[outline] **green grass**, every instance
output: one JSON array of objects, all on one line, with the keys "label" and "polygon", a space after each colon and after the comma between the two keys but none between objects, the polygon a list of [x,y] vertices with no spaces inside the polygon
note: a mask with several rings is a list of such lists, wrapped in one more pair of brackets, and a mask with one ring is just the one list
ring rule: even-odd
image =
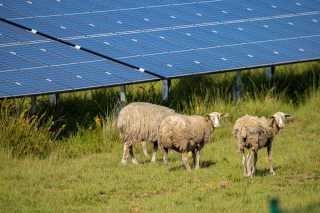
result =
[{"label": "green grass", "polygon": [[[263,70],[246,71],[242,73],[243,90],[244,97],[240,103],[233,103],[231,94],[235,79],[234,73],[221,74],[209,76],[200,76],[173,81],[173,100],[168,103],[161,102],[161,83],[153,83],[128,86],[128,102],[137,101],[145,101],[169,106],[184,114],[202,114],[213,111],[229,112],[229,116],[221,121],[221,127],[213,133],[211,140],[201,152],[200,169],[187,172],[181,159],[181,154],[173,151],[169,152],[169,173],[167,173],[162,160],[162,153],[158,152],[156,164],[150,163],[151,157],[144,156],[140,145],[134,145],[134,151],[140,165],[134,165],[130,162],[125,166],[120,163],[123,149],[119,134],[115,127],[116,105],[118,98],[117,88],[61,95],[61,104],[53,109],[47,103],[47,97],[38,98],[39,115],[33,118],[25,109],[29,100],[7,100],[1,102],[0,157],[0,212],[194,212],[270,212],[269,203],[271,198],[277,198],[282,212],[320,212],[320,154],[319,147],[320,117],[319,62],[277,67],[275,79],[269,83],[265,80]],[[240,155],[237,151],[237,142],[232,135],[232,128],[236,119],[245,114],[267,116],[279,111],[292,114],[294,118],[286,123],[286,127],[276,136],[273,146],[273,162],[276,175],[269,174],[266,148],[258,151],[257,175],[253,178],[243,177],[243,170]],[[17,147],[25,151],[20,154],[14,151]],[[148,144],[149,154],[153,147]],[[34,150],[35,145],[40,146]]]}]

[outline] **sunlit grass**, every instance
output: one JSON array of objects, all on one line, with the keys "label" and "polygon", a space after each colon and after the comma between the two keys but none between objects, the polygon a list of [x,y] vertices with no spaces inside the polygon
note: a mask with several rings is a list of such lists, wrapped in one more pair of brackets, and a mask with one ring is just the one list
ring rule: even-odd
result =
[{"label": "sunlit grass", "polygon": [[[134,145],[134,151],[140,165],[121,165],[123,146],[116,128],[117,104],[119,100],[119,88],[111,88],[66,94],[62,94],[60,104],[56,107],[49,106],[47,97],[38,97],[38,115],[31,115],[29,111],[29,100],[25,99],[1,101],[0,158],[0,212],[269,212],[269,202],[271,198],[278,197],[280,208],[285,212],[318,212],[320,208],[319,193],[320,164],[319,137],[320,126],[317,122],[320,118],[319,62],[309,63],[277,67],[275,77],[272,82],[267,82],[263,69],[242,72],[243,98],[238,103],[234,103],[232,97],[232,89],[235,83],[235,74],[231,73],[176,79],[172,81],[173,101],[166,103],[161,100],[161,82],[156,82],[127,86],[127,102],[143,101],[170,106],[179,113],[202,115],[213,111],[228,112],[229,116],[221,121],[221,127],[215,131],[211,140],[201,152],[200,169],[187,172],[181,159],[181,154],[173,151],[169,152],[170,173],[166,172],[162,159],[162,153],[158,152],[156,164],[150,163],[151,157],[144,156],[140,145]],[[244,178],[241,157],[237,150],[237,143],[232,134],[232,127],[237,118],[246,114],[261,116],[268,116],[278,111],[292,114],[294,118],[286,123],[286,127],[276,136],[273,146],[273,160],[276,175],[269,174],[266,148],[258,151],[257,175],[253,178]],[[148,144],[148,152],[152,152],[152,144]],[[36,150],[37,145],[42,152]]]}]

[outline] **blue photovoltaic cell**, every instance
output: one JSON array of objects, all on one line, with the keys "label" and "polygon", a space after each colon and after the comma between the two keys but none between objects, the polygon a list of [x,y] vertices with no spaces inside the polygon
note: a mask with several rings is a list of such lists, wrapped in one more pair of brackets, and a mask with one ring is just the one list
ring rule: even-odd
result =
[{"label": "blue photovoltaic cell", "polygon": [[[277,7],[278,8],[280,8],[288,12],[297,13],[306,12],[310,11],[310,8],[308,8],[303,5],[304,3],[304,1],[301,1],[301,3],[292,1],[284,0],[280,1],[270,0],[259,0],[261,1],[267,3],[265,4],[270,4]],[[286,9],[288,8],[289,5],[290,10]]]},{"label": "blue photovoltaic cell", "polygon": [[240,28],[244,30],[268,39],[275,39],[273,40],[280,39],[291,38],[292,36],[291,34],[275,29],[270,27],[261,25],[254,22],[249,22],[251,23],[245,22],[241,22],[239,23],[235,23],[231,25],[235,27],[236,28]]},{"label": "blue photovoltaic cell", "polygon": [[[115,9],[111,7],[102,3],[96,2],[98,1],[85,0],[81,0],[81,4],[79,4],[79,0],[64,0],[63,2],[67,4],[74,5],[76,6],[74,7],[80,8],[86,11],[103,11],[112,10]],[[36,3],[41,2],[43,1],[41,0],[37,0]]]},{"label": "blue photovoltaic cell", "polygon": [[5,65],[1,63],[0,64],[0,71],[14,70],[16,69],[7,65]]},{"label": "blue photovoltaic cell", "polygon": [[307,52],[311,55],[307,55],[310,59],[315,58],[320,54],[320,50],[316,44],[305,39],[295,39],[293,40],[287,40],[281,41],[284,43],[288,45],[293,46],[296,50],[296,51],[298,50],[303,53]]},{"label": "blue photovoltaic cell", "polygon": [[121,77],[122,76],[126,76],[124,77],[132,82],[136,82],[143,81],[150,79],[150,76],[149,76],[144,73],[137,71],[128,72],[119,65],[115,64],[109,64],[109,68],[107,65],[104,61],[95,61],[97,62],[88,63],[90,66],[101,70],[106,69],[111,72],[111,71],[116,75]]},{"label": "blue photovoltaic cell", "polygon": [[[186,46],[177,42],[172,41],[167,39],[164,37],[159,36],[149,33],[138,33],[134,34],[124,35],[128,38],[136,40],[142,42],[147,45],[156,47],[157,48],[162,51],[178,51],[185,50],[186,48]],[[118,37],[119,36],[110,36],[110,37],[106,37],[106,41],[108,41],[109,38],[112,39],[116,40]]]},{"label": "blue photovoltaic cell", "polygon": [[20,19],[14,20],[14,22],[23,26],[27,26],[31,29],[34,29],[38,31],[40,28],[43,32],[44,33],[49,33],[49,35],[54,37],[57,38],[63,38],[67,37],[78,36],[79,34],[68,29],[64,28],[63,28],[60,26],[54,25],[53,23],[49,23],[43,20],[36,18],[31,18],[29,19]]},{"label": "blue photovoltaic cell", "polygon": [[148,29],[157,28],[163,27],[163,26],[154,22],[149,21],[145,20],[142,18],[132,15],[128,12],[120,11],[111,11],[106,13],[101,13],[99,14],[105,17],[107,17],[115,21],[119,24],[121,25],[123,24],[131,26],[135,28],[136,29],[144,30]]},{"label": "blue photovoltaic cell", "polygon": [[182,19],[174,18],[167,14],[161,12],[152,8],[142,8],[138,10],[130,10],[130,13],[143,18],[151,22],[157,23],[163,27],[171,27],[191,24],[187,21]]},{"label": "blue photovoltaic cell", "polygon": [[0,97],[2,98],[18,96],[30,95],[39,93],[40,92],[30,88],[14,83],[16,82],[11,82],[0,77],[0,92],[5,95]]},{"label": "blue photovoltaic cell", "polygon": [[[152,1],[124,0],[109,1],[103,0],[75,0],[53,1],[47,0],[19,1],[3,0],[0,7],[1,18],[21,26],[29,30],[33,29],[59,41],[54,41],[18,28],[0,22],[0,57],[6,59],[0,61],[0,68],[6,70],[16,70],[27,74],[46,83],[47,78],[60,85],[73,89],[82,89],[156,80],[161,76],[165,78],[175,78],[191,75],[243,69],[314,60],[320,59],[320,2],[315,0],[298,2],[294,1],[258,0],[193,1],[171,0]],[[45,86],[46,90],[38,88],[34,91],[49,91],[51,87]],[[140,68],[145,69],[145,73],[136,70]],[[6,94],[0,88],[0,94]],[[67,81],[74,81],[70,85]],[[61,41],[69,43],[58,43]]]},{"label": "blue photovoltaic cell", "polygon": [[[84,78],[97,83],[100,85],[106,85],[106,82],[108,82],[107,85],[113,85],[117,84],[122,83],[126,81],[124,78],[122,82],[120,80],[119,82],[120,75],[119,77],[115,75],[108,74],[108,71],[104,72],[100,70],[95,69],[89,66],[85,66],[78,64],[72,64],[74,65],[69,65],[59,66],[59,69],[65,71],[69,73],[74,73],[72,74],[77,75]],[[113,73],[115,73],[113,69]]]},{"label": "blue photovoltaic cell", "polygon": [[97,52],[109,57],[116,58],[134,56],[138,54],[134,53],[133,53],[125,49],[122,49],[118,47],[109,44],[103,43],[103,42],[96,39],[88,39],[84,38],[82,39],[78,39],[76,40],[76,44],[82,47],[83,47],[87,48],[91,50],[93,49]]},{"label": "blue photovoltaic cell", "polygon": [[9,46],[1,48],[1,49],[6,50],[9,52],[13,52],[17,54],[22,57],[26,58],[32,55],[34,61],[47,65],[51,65],[52,66],[61,64],[72,63],[73,61],[67,59],[48,52],[44,49],[42,49],[34,48],[28,45],[18,45],[14,46]]},{"label": "blue photovoltaic cell", "polygon": [[44,49],[48,52],[56,54],[69,59],[70,60],[78,62],[83,62],[90,61],[101,60],[101,58],[97,56],[93,55],[77,49],[73,47],[69,46],[56,42],[51,41],[49,42],[38,43],[34,43],[30,46],[34,46],[40,49]]},{"label": "blue photovoltaic cell", "polygon": [[[184,57],[187,58],[193,58],[194,60],[193,62],[197,64],[205,65],[211,67],[212,70],[230,70],[238,68],[244,68],[244,65],[234,63],[231,61],[225,60],[224,58],[210,55],[210,53],[209,51],[205,52],[199,52],[189,51],[185,51],[187,52],[182,52],[178,53],[179,55]],[[195,69],[195,73],[200,72],[204,72],[200,69]]]},{"label": "blue photovoltaic cell", "polygon": [[[0,41],[10,41],[6,43],[0,43],[0,80],[4,82],[0,87],[0,98],[57,92],[69,91],[82,89],[125,84],[135,82],[142,82],[152,80],[157,80],[158,78],[145,73],[140,72],[134,69],[105,59],[100,57],[61,43],[42,37],[29,31],[23,30],[1,22],[1,28]],[[95,68],[95,63],[101,64],[100,69]]]},{"label": "blue photovoltaic cell", "polygon": [[294,17],[284,18],[283,20],[287,22],[288,24],[293,25],[300,29],[301,30],[309,32],[309,36],[311,32],[312,33],[318,33],[320,32],[319,25],[317,21],[320,20],[320,15],[318,14],[316,15],[312,15],[308,16],[305,18],[298,17]]},{"label": "blue photovoltaic cell", "polygon": [[156,55],[150,55],[149,57],[158,61],[160,61],[164,63],[166,63],[170,66],[172,66],[185,71],[191,70],[195,73],[201,70],[210,71],[214,69],[213,67],[210,67],[204,64],[198,63],[197,63],[194,61],[189,60],[186,58],[181,57],[173,55],[163,54],[160,54]]},{"label": "blue photovoltaic cell", "polygon": [[100,41],[107,42],[111,45],[113,45],[119,47],[125,46],[127,50],[133,53],[140,54],[153,54],[161,52],[159,49],[152,46],[143,44],[143,38],[141,41],[136,39],[130,39],[123,36],[110,36],[106,37],[103,37],[99,38]]},{"label": "blue photovoltaic cell", "polygon": [[[216,49],[207,49],[203,51],[207,52],[211,54],[214,54],[221,59],[223,58],[227,60],[238,64],[238,67],[252,67],[264,65],[265,65],[271,62],[269,62],[264,60],[263,58],[251,57],[248,55],[244,53],[240,52],[238,52],[229,48],[218,48],[218,50]],[[241,64],[238,63],[241,62]]]},{"label": "blue photovoltaic cell", "polygon": [[1,48],[0,51],[0,58],[4,61],[0,61],[4,64],[13,67],[17,69],[26,69],[31,68],[44,66],[41,64],[36,62],[29,59],[16,54],[17,53],[5,51]]},{"label": "blue photovoltaic cell", "polygon": [[32,0],[32,3],[41,7],[42,8],[47,8],[52,11],[54,11],[58,14],[67,15],[65,14],[82,13],[87,11],[76,6],[79,2],[73,5],[65,3],[65,1],[61,1],[43,0]]},{"label": "blue photovoltaic cell", "polygon": [[269,62],[270,64],[275,63],[288,62],[286,63],[292,62],[295,60],[291,57],[289,58],[286,56],[258,46],[258,44],[256,45],[243,45],[231,46],[230,48],[236,51],[243,52],[253,57],[262,58]]},{"label": "blue photovoltaic cell", "polygon": [[[13,40],[15,40],[15,42],[27,42],[43,40],[41,41],[48,40],[48,39],[45,38],[36,34],[31,33],[26,31],[19,28],[16,28],[2,22],[0,22],[1,35],[0,36],[1,37]],[[6,43],[0,43],[4,45]],[[12,42],[7,42],[10,43]]]},{"label": "blue photovoltaic cell", "polygon": [[17,70],[13,71],[7,72],[0,72],[0,77],[4,79],[6,79],[13,82],[20,82],[18,83],[29,88],[32,88],[43,93],[54,91],[61,91],[70,89],[70,88],[63,86],[51,81],[49,81],[45,79],[37,77],[38,76],[31,75],[27,72]]},{"label": "blue photovoltaic cell", "polygon": [[97,27],[93,26],[90,25],[84,22],[79,21],[68,16],[54,16],[52,17],[43,17],[42,19],[57,26],[62,26],[60,27],[65,28],[77,34],[78,35],[85,35],[102,34],[106,32],[106,31]]},{"label": "blue photovoltaic cell", "polygon": [[308,37],[304,38],[304,39],[312,42],[318,44],[314,46],[317,47],[320,43],[320,35],[318,36],[312,37]]},{"label": "blue photovoltaic cell", "polygon": [[256,45],[258,45],[265,48],[277,53],[288,56],[289,58],[289,56],[293,59],[297,61],[302,60],[306,60],[309,58],[314,58],[313,54],[309,53],[305,51],[302,51],[298,49],[280,42],[278,42],[276,46],[273,44],[266,42],[264,43],[260,43]]},{"label": "blue photovoltaic cell", "polygon": [[151,70],[155,73],[159,74],[159,75],[168,77],[170,78],[180,76],[185,76],[192,75],[191,71],[188,72],[188,71],[183,70],[176,67],[170,66],[170,64],[164,63],[151,58],[138,56],[136,57],[127,58],[121,59],[125,62],[131,64],[135,63],[139,63],[140,67],[146,70]]},{"label": "blue photovoltaic cell", "polygon": [[32,4],[27,1],[20,1],[4,0],[3,3],[4,6],[7,7],[11,8],[27,15],[36,16],[47,16],[58,15],[58,13],[57,13],[45,8],[36,6],[37,5]]}]

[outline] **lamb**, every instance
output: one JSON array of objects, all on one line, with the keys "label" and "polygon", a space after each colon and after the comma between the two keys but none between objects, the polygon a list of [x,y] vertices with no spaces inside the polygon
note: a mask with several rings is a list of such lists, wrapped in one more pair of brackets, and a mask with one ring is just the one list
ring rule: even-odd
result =
[{"label": "lamb", "polygon": [[169,173],[168,162],[168,149],[172,149],[178,152],[182,153],[182,159],[187,170],[191,170],[191,169],[188,163],[188,152],[192,151],[193,161],[193,166],[195,169],[199,169],[200,152],[203,147],[210,139],[211,135],[215,129],[220,127],[220,118],[229,116],[225,113],[214,112],[203,116],[187,116],[178,114],[169,116],[163,120],[160,126],[159,133],[159,141],[158,139],[159,147],[164,154],[163,158],[166,169]]},{"label": "lamb", "polygon": [[161,121],[167,116],[175,114],[175,111],[166,107],[148,103],[140,102],[135,102],[129,104],[122,109],[119,114],[118,119],[117,126],[120,131],[120,136],[124,142],[124,148],[122,160],[122,164],[126,164],[126,162],[130,154],[131,159],[134,164],[138,164],[138,163],[133,153],[132,145],[141,142],[145,155],[146,151],[145,144],[147,140],[153,142],[153,153],[151,162],[156,162],[156,154],[158,147],[158,131]]},{"label": "lamb", "polygon": [[[264,117],[259,118],[254,116],[246,115],[242,117],[237,119],[233,128],[233,133],[234,137],[238,140],[238,150],[242,155],[242,161],[244,168],[244,176],[253,176],[256,171],[256,165],[258,158],[257,154],[258,150],[264,147],[267,147],[268,158],[269,164],[269,169],[270,173],[275,174],[272,164],[272,156],[271,154],[272,142],[274,138],[283,127],[284,129],[284,120],[292,117],[291,115],[282,112],[278,112],[271,116],[267,119]],[[250,165],[252,155],[254,155],[254,164],[252,169]],[[249,149],[247,157],[245,157],[244,148]]]}]

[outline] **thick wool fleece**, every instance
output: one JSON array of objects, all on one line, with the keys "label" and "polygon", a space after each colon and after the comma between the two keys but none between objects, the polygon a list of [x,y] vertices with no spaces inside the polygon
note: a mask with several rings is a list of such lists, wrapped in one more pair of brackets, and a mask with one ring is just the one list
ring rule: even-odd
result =
[{"label": "thick wool fleece", "polygon": [[140,102],[136,102],[128,105],[123,108],[120,112],[118,119],[117,126],[120,131],[120,137],[125,141],[130,141],[133,143],[138,143],[142,141],[153,141],[151,142],[157,141],[158,137],[158,130],[162,120],[167,116],[175,114],[175,111],[166,107],[148,103]]},{"label": "thick wool fleece", "polygon": [[160,127],[159,132],[159,145],[169,149],[173,149],[179,152],[195,150],[199,145],[207,143],[210,139],[210,137],[214,130],[213,125],[211,119],[207,120],[202,116],[192,116],[178,115],[174,115],[168,117],[164,119]]},{"label": "thick wool fleece", "polygon": [[[237,119],[237,120],[233,128],[233,133],[235,138],[242,137],[244,142],[243,142],[242,146],[248,148],[250,148],[254,150],[257,150],[262,147],[266,144],[268,140],[272,141],[279,130],[278,129],[274,124],[273,120],[269,120],[264,117],[260,118],[252,116],[247,115]],[[259,135],[259,139],[257,141],[257,135]]]}]

